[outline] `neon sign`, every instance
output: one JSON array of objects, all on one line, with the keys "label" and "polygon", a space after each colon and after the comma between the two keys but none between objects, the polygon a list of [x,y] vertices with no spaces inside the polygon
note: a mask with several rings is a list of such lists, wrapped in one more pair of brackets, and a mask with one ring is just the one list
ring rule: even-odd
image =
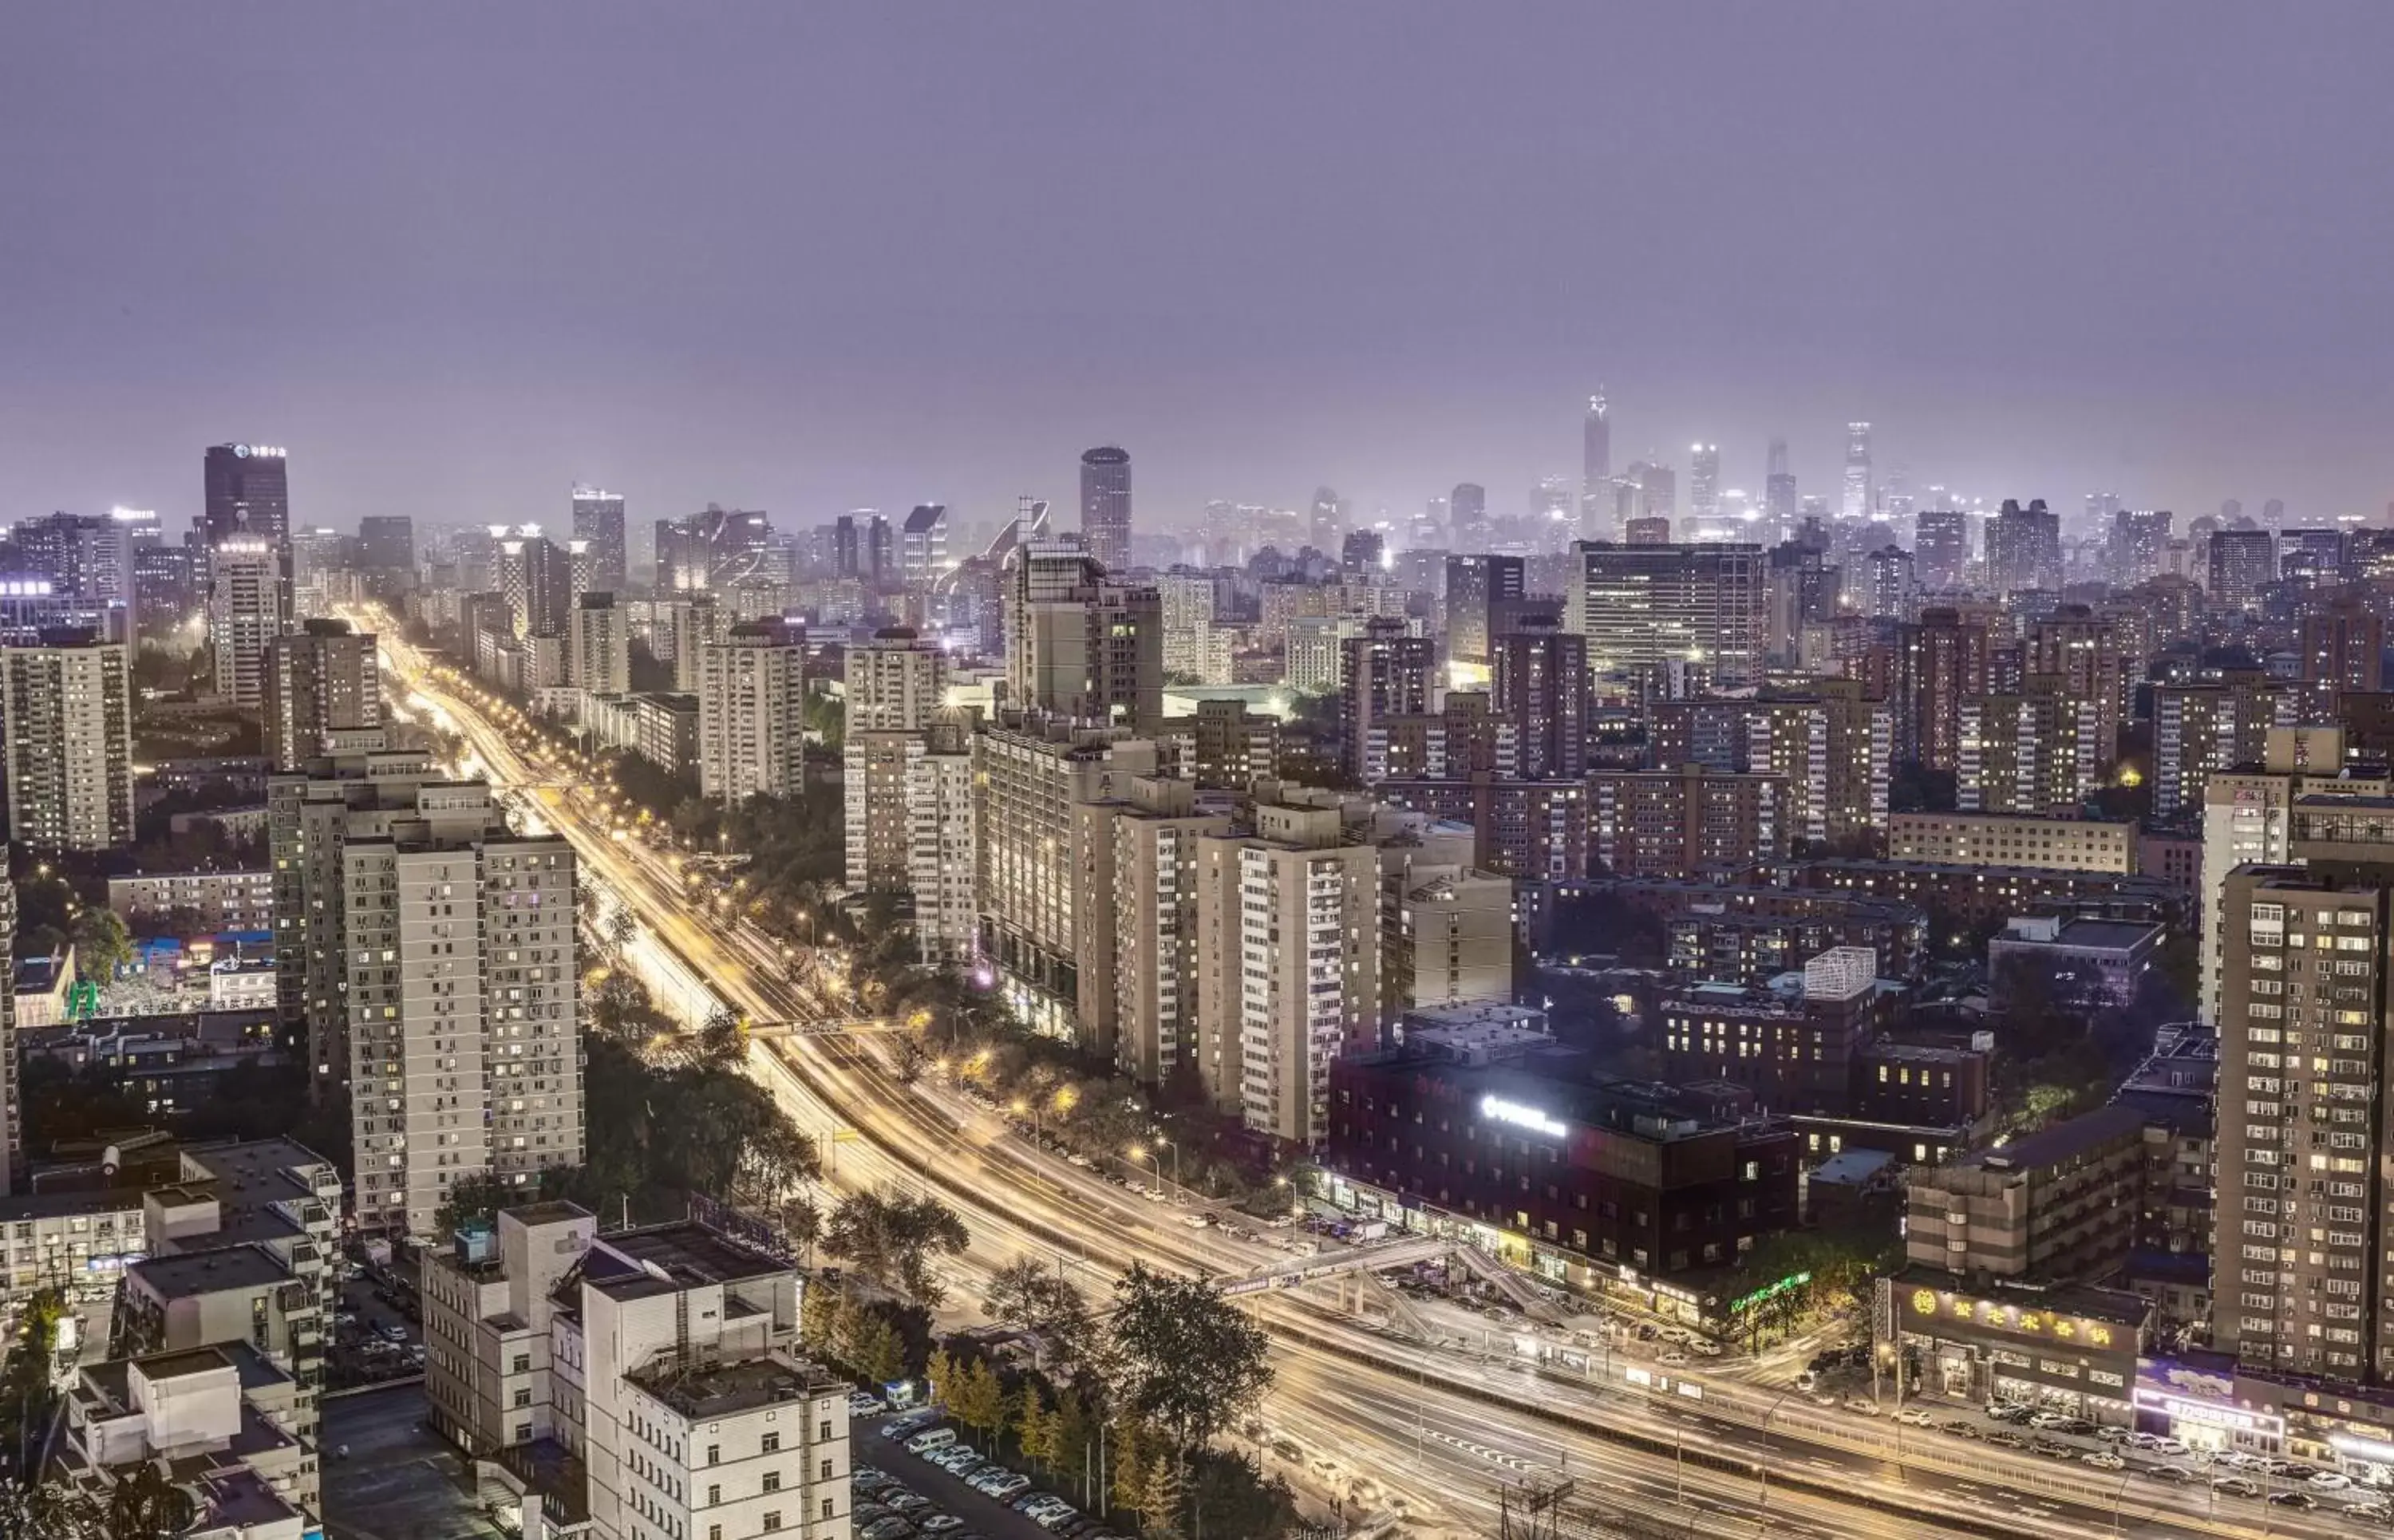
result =
[{"label": "neon sign", "polygon": [[1563,1124],[1539,1110],[1492,1095],[1485,1095],[1480,1103],[1480,1113],[1484,1117],[1556,1138],[1567,1137],[1568,1130]]}]

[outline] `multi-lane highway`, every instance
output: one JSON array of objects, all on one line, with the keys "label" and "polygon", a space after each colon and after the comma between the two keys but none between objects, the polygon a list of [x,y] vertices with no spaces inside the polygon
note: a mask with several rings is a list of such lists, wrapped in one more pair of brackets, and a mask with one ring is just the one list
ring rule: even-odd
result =
[{"label": "multi-lane highway", "polygon": [[[1442,1350],[1358,1321],[1293,1291],[1274,1291],[1251,1305],[1272,1336],[1278,1377],[1262,1413],[1271,1436],[1301,1447],[1298,1475],[1368,1506],[1401,1505],[1419,1534],[1492,1534],[1499,1486],[1524,1478],[1573,1480],[1577,1504],[1596,1513],[1661,1514],[1703,1534],[1885,1537],[1930,1533],[2348,1536],[2363,1527],[2329,1510],[2302,1512],[2047,1460],[1824,1409],[1696,1366],[1669,1375],[1609,1356],[1588,1374],[1564,1373],[1515,1357]],[[1242,1234],[1189,1228],[1177,1213],[1050,1156],[934,1077],[904,1086],[859,1042],[796,1036],[751,1044],[750,1070],[827,1152],[832,1185],[846,1191],[888,1181],[932,1188],[967,1218],[975,1240],[956,1272],[965,1284],[1026,1255],[1052,1263],[1099,1293],[1131,1259],[1235,1276],[1284,1257]],[[699,990],[757,1020],[827,1020],[848,1009],[791,967],[787,948],[743,921],[727,894],[691,895],[674,858],[618,834],[614,812],[565,786],[573,773],[384,626],[384,656],[399,685],[456,731],[494,784],[537,789],[533,814],[574,844],[585,872],[647,928],[634,950],[646,970],[697,1004]]]}]

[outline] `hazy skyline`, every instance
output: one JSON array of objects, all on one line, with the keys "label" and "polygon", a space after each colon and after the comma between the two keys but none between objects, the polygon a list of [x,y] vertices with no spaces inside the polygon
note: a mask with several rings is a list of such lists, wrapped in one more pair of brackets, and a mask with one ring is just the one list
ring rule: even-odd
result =
[{"label": "hazy skyline", "polygon": [[1115,441],[1134,455],[1140,529],[1189,521],[1210,496],[1303,507],[1318,483],[1401,517],[1460,480],[1486,484],[1493,512],[1519,511],[1541,474],[1577,475],[1580,403],[1599,382],[1613,399],[1616,467],[1655,447],[1685,475],[1690,441],[1722,445],[1722,484],[1759,492],[1766,439],[1784,434],[1802,491],[1835,495],[1847,419],[1873,420],[1879,471],[2072,508],[2089,489],[2191,515],[2283,496],[2294,520],[2382,510],[2394,491],[2386,258],[2394,220],[2378,162],[2394,124],[2375,67],[2394,40],[2387,7],[2107,6],[1012,6],[17,7],[0,18],[0,326],[13,364],[0,387],[7,520],[124,502],[183,519],[199,506],[203,446],[237,438],[288,444],[299,522],[561,520],[577,478],[625,494],[637,524],[719,500],[804,527],[848,507],[940,500],[980,520],[1030,491],[1073,507],[1080,451]]}]

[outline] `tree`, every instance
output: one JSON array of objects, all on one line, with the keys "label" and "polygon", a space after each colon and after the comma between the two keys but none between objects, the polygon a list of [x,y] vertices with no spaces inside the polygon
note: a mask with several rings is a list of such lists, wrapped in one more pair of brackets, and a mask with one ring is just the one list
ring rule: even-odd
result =
[{"label": "tree", "polygon": [[639,922],[628,907],[619,903],[607,919],[604,929],[605,940],[610,949],[620,961],[639,935]]},{"label": "tree", "polygon": [[1016,1423],[1017,1442],[1023,1458],[1043,1472],[1056,1462],[1057,1449],[1054,1440],[1057,1428],[1056,1412],[1048,1405],[1038,1383],[1033,1382],[1024,1386],[1017,1411]]},{"label": "tree", "polygon": [[1036,1259],[1025,1257],[1001,1267],[991,1277],[983,1309],[993,1322],[1041,1336],[1063,1360],[1085,1362],[1093,1331],[1085,1302],[1076,1287]]},{"label": "tree", "polygon": [[1165,1456],[1160,1455],[1146,1465],[1139,1508],[1144,1520],[1144,1533],[1154,1540],[1177,1540],[1182,1533],[1180,1523],[1184,1494],[1178,1459]]},{"label": "tree", "polygon": [[744,1060],[746,1048],[745,1035],[738,1016],[727,1007],[718,1005],[708,1015],[696,1035],[696,1046],[701,1060],[707,1065],[727,1068],[739,1066]]},{"label": "tree", "polygon": [[1113,1424],[1111,1440],[1111,1471],[1112,1506],[1143,1514],[1147,1492],[1147,1473],[1149,1466],[1164,1453],[1156,1447],[1142,1425],[1126,1417]]},{"label": "tree", "polygon": [[1267,1479],[1252,1458],[1243,1454],[1220,1449],[1207,1449],[1192,1458],[1185,1484],[1190,1526],[1201,1534],[1231,1534],[1259,1540],[1278,1540],[1293,1527],[1298,1517],[1294,1498],[1286,1484],[1277,1479]]},{"label": "tree", "polygon": [[1061,1393],[1049,1421],[1048,1441],[1057,1474],[1068,1482],[1085,1481],[1099,1425],[1089,1405],[1077,1390],[1068,1389]]},{"label": "tree", "polygon": [[866,1311],[854,1335],[850,1366],[870,1382],[880,1384],[902,1377],[905,1368],[904,1346],[893,1325],[877,1311]]},{"label": "tree", "polygon": [[119,969],[131,965],[135,955],[129,933],[123,919],[109,908],[86,905],[74,917],[72,929],[80,972],[86,977],[104,981],[114,978]]},{"label": "tree", "polygon": [[442,1234],[451,1234],[468,1221],[486,1220],[509,1202],[513,1190],[490,1168],[459,1178],[452,1182],[435,1218],[436,1230]]},{"label": "tree", "polygon": [[910,1195],[892,1185],[852,1195],[841,1203],[826,1227],[823,1243],[828,1251],[853,1263],[863,1274],[921,1304],[935,1307],[946,1296],[932,1270],[934,1257],[962,1254],[970,1244],[970,1233],[954,1211],[929,1194]]},{"label": "tree", "polygon": [[1210,1282],[1153,1271],[1138,1260],[1116,1283],[1116,1309],[1111,1323],[1108,1365],[1118,1406],[1153,1424],[1177,1453],[1199,1447],[1251,1412],[1271,1381],[1265,1334],[1229,1302]]},{"label": "tree", "polygon": [[958,1383],[946,1398],[951,1413],[967,1426],[984,1432],[993,1432],[1008,1421],[1007,1398],[1003,1385],[988,1360],[976,1360],[957,1375]]}]

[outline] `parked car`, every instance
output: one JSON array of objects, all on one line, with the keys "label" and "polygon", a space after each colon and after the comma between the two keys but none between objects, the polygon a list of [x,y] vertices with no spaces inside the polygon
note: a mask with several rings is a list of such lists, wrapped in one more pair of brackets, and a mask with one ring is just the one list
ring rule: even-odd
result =
[{"label": "parked car", "polygon": [[928,1534],[939,1534],[962,1529],[965,1521],[952,1515],[940,1513],[927,1516],[921,1520],[918,1526],[923,1533]]},{"label": "parked car", "polygon": [[1683,1366],[1689,1362],[1689,1355],[1684,1351],[1676,1349],[1660,1354],[1656,1362],[1665,1366]]},{"label": "parked car", "polygon": [[2197,1473],[2181,1466],[2164,1464],[2139,1468],[2138,1473],[2147,1477],[2175,1483],[2188,1483],[2199,1479]]},{"label": "parked car", "polygon": [[1894,1421],[1903,1425],[1926,1428],[1931,1426],[1932,1420],[1928,1413],[1916,1407],[1901,1408],[1893,1414]]},{"label": "parked car", "polygon": [[851,1417],[861,1417],[878,1415],[888,1410],[887,1402],[875,1395],[863,1391],[858,1391],[848,1398],[847,1405]]},{"label": "parked car", "polygon": [[2259,1483],[2241,1475],[2229,1475],[2213,1479],[2211,1485],[2214,1490],[2232,1495],[2251,1497],[2261,1495],[2262,1489]]},{"label": "parked car", "polygon": [[1807,1369],[1798,1375],[1795,1383],[1795,1389],[1801,1393],[1810,1393],[1818,1388],[1819,1376],[1817,1371]]},{"label": "parked car", "polygon": [[905,1446],[909,1453],[921,1456],[955,1442],[957,1436],[952,1428],[936,1428],[916,1434],[906,1441]]},{"label": "parked car", "polygon": [[2353,1485],[2351,1478],[2339,1471],[2321,1470],[2307,1478],[2307,1485],[2319,1490],[2336,1491],[2348,1489]]},{"label": "parked car", "polygon": [[2082,1462],[2095,1468],[2109,1471],[2116,1471],[2124,1468],[2127,1462],[2118,1454],[2106,1451],[2095,1451],[2081,1455]]},{"label": "parked car", "polygon": [[1990,1444],[2011,1449],[2024,1449],[2028,1447],[2028,1440],[2020,1435],[2006,1428],[1999,1428],[1987,1435],[1987,1441]]},{"label": "parked car", "polygon": [[1858,1415],[1874,1416],[1878,1414],[1878,1407],[1874,1402],[1867,1398],[1857,1395],[1848,1397],[1842,1402],[1845,1410]]},{"label": "parked car", "polygon": [[1979,1439],[1980,1435],[1976,1426],[1960,1420],[1951,1420],[1938,1426],[1940,1430],[1953,1436],[1967,1439]]},{"label": "parked car", "polygon": [[859,1540],[904,1540],[913,1534],[913,1526],[904,1519],[892,1516],[875,1521],[855,1532]]}]

